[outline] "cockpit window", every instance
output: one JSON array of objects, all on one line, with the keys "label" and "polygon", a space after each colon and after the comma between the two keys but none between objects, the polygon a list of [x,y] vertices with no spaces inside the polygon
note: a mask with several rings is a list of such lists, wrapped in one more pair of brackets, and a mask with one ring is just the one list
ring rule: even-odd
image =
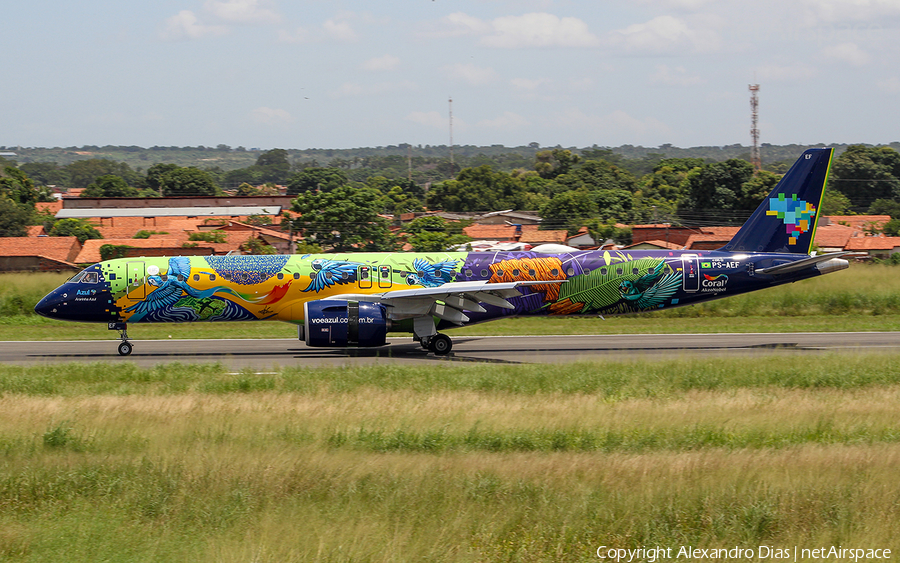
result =
[{"label": "cockpit window", "polygon": [[85,272],[82,280],[80,281],[83,283],[88,283],[93,284],[98,283],[98,272]]},{"label": "cockpit window", "polygon": [[87,272],[86,271],[82,271],[77,274],[71,278],[70,277],[69,283],[76,283],[80,282]]}]

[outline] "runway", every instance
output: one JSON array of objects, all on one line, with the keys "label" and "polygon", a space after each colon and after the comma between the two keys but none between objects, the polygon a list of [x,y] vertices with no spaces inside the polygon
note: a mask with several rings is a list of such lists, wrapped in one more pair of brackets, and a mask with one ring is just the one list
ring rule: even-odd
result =
[{"label": "runway", "polygon": [[265,369],[280,366],[307,365],[344,365],[381,363],[420,364],[456,362],[505,363],[557,363],[611,359],[664,359],[684,357],[711,358],[726,355],[745,355],[752,358],[776,354],[811,354],[867,352],[900,352],[900,332],[835,332],[829,333],[679,334],[631,335],[501,336],[494,337],[462,336],[453,339],[453,350],[449,356],[439,357],[427,352],[409,338],[390,338],[386,347],[367,349],[335,349],[311,348],[294,339],[240,340],[133,340],[134,352],[125,358],[116,353],[116,339],[97,341],[9,341],[0,343],[0,364],[31,364],[51,362],[129,362],[145,367],[172,362],[191,363],[218,362],[235,369]]}]

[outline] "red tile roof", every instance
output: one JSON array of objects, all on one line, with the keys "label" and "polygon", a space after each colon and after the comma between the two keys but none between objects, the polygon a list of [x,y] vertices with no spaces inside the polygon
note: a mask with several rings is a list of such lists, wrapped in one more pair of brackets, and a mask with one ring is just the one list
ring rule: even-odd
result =
[{"label": "red tile roof", "polygon": [[820,247],[827,248],[844,248],[855,232],[854,228],[837,224],[832,224],[817,227],[815,235],[815,244]]},{"label": "red tile roof", "polygon": [[62,209],[64,203],[60,200],[55,200],[51,202],[39,202],[35,203],[35,207],[36,211],[40,212],[45,211],[53,215],[55,215],[58,211]]},{"label": "red tile roof", "polygon": [[854,215],[850,216],[826,216],[832,225],[835,224],[846,225],[858,230],[864,230],[868,227],[874,226],[880,230],[886,222],[891,221],[891,217],[887,215]]},{"label": "red tile roof", "polygon": [[851,237],[845,247],[845,250],[854,251],[889,251],[900,246],[900,237],[879,237]]},{"label": "red tile roof", "polygon": [[657,247],[661,249],[678,250],[682,249],[682,246],[674,243],[660,240],[652,240],[636,243],[623,247],[623,249],[628,249],[633,248],[639,245],[651,245]]},{"label": "red tile roof", "polygon": [[82,247],[75,236],[66,237],[0,237],[0,256],[42,256],[72,263]]},{"label": "red tile roof", "polygon": [[523,230],[519,242],[534,244],[555,243],[565,244],[568,235],[566,230],[539,230],[535,229]]},{"label": "red tile roof", "polygon": [[497,240],[499,241],[514,240],[516,232],[516,228],[508,225],[471,225],[462,229],[466,235],[476,240]]}]

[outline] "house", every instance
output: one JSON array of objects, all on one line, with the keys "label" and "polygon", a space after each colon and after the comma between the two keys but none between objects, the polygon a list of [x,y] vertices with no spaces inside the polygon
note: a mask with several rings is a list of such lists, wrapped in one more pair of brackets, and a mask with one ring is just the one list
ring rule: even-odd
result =
[{"label": "house", "polygon": [[682,250],[684,247],[674,243],[658,240],[654,241],[645,241],[637,243],[633,243],[630,245],[623,247],[623,250],[627,249],[642,250]]},{"label": "house", "polygon": [[0,237],[0,271],[54,271],[76,269],[74,261],[82,247],[75,236],[61,237],[53,237],[41,236],[39,237]]},{"label": "house", "polygon": [[851,237],[848,242],[844,250],[853,252],[864,253],[872,257],[886,258],[900,251],[900,237],[884,237],[880,236],[864,237]]}]

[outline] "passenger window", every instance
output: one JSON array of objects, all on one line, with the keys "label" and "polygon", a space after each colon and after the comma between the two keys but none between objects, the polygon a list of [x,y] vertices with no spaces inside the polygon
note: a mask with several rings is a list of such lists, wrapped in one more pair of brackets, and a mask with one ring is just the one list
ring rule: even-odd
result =
[{"label": "passenger window", "polygon": [[499,277],[503,277],[504,275],[504,273],[502,269],[498,269],[496,272],[497,276]]},{"label": "passenger window", "polygon": [[516,269],[515,268],[512,272],[513,277],[518,277],[520,274],[520,270]]},{"label": "passenger window", "polygon": [[183,282],[184,280],[184,276],[180,274],[177,277],[177,279],[179,282]]},{"label": "passenger window", "polygon": [[536,272],[534,269],[530,269],[528,275],[533,278],[536,276]]},{"label": "passenger window", "polygon": [[216,275],[212,274],[209,275],[210,281],[215,281],[216,279]]},{"label": "passenger window", "polygon": [[606,268],[601,268],[601,275],[607,275],[608,271],[608,269]]},{"label": "passenger window", "polygon": [[648,269],[648,274],[652,274],[651,275],[655,273],[655,268],[652,267]]},{"label": "passenger window", "polygon": [[550,272],[553,277],[557,277],[559,274],[559,270],[555,268],[553,268]]},{"label": "passenger window", "polygon": [[284,278],[284,274],[279,272],[277,275],[277,279],[279,280],[283,280]]},{"label": "passenger window", "polygon": [[639,269],[637,268],[633,268],[632,271],[632,273],[636,275],[639,274]]},{"label": "passenger window", "polygon": [[617,275],[623,275],[623,269],[621,268],[617,268],[616,271]]},{"label": "passenger window", "polygon": [[193,277],[194,281],[199,282],[200,280],[200,275],[195,273]]},{"label": "passenger window", "polygon": [[300,278],[300,274],[298,273],[294,273],[293,276],[294,279],[297,280]]},{"label": "passenger window", "polygon": [[568,276],[574,276],[575,274],[575,269],[571,266],[567,268],[566,272]]},{"label": "passenger window", "polygon": [[482,269],[481,272],[480,271],[482,277],[488,277],[489,275],[489,271],[486,269]]}]

